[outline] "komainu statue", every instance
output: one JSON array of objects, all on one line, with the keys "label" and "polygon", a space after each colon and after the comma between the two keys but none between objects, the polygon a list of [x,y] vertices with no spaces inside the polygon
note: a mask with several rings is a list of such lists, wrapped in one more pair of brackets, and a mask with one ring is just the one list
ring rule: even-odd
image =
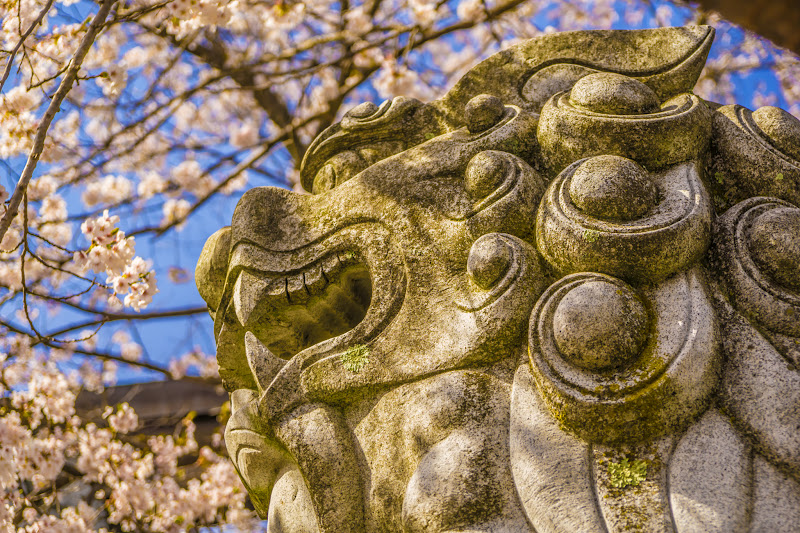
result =
[{"label": "komainu statue", "polygon": [[443,97],[428,104],[409,98],[357,105],[309,147],[300,173],[308,196],[273,187],[254,188],[241,198],[230,225],[209,238],[197,268],[197,285],[214,318],[220,373],[231,395],[232,413],[224,433],[229,454],[270,532],[799,532],[800,523],[800,121],[776,107],[748,108],[705,101],[691,93],[713,41],[713,29],[705,26],[634,31],[586,31],[548,35],[519,44],[478,64]]}]

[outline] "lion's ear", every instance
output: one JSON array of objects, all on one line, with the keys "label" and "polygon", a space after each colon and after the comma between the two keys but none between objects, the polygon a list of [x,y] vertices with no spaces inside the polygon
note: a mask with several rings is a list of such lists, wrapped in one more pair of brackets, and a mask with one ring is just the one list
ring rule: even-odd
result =
[{"label": "lion's ear", "polygon": [[570,89],[579,78],[594,72],[615,72],[640,80],[649,86],[662,102],[682,93],[691,92],[704,65],[714,37],[714,29],[708,26],[690,26],[686,27],[626,31],[622,30],[600,30],[567,32],[546,35],[529,40],[493,55],[470,70],[436,105],[455,122],[468,101],[477,94],[488,93],[498,97],[506,104],[517,105],[525,109],[537,112],[552,95]]}]

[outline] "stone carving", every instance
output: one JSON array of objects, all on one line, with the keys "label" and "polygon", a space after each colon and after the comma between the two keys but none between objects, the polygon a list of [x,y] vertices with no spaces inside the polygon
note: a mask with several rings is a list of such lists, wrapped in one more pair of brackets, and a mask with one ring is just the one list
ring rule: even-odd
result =
[{"label": "stone carving", "polygon": [[633,31],[587,31],[543,36],[497,54],[476,66],[444,98],[427,104],[401,96],[378,106],[361,103],[309,147],[301,172],[307,196],[276,188],[256,188],[243,195],[230,225],[209,238],[197,267],[197,284],[214,318],[221,377],[231,394],[232,414],[224,432],[230,456],[271,532],[436,532],[799,531],[800,512],[800,121],[778,108],[721,107],[690,94],[714,38],[711,27]]}]

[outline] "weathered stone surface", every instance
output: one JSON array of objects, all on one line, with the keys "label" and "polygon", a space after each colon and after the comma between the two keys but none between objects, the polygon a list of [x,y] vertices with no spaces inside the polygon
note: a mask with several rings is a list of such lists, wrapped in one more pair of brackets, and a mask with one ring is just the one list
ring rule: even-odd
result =
[{"label": "weathered stone surface", "polygon": [[707,148],[711,133],[711,112],[703,101],[694,95],[683,94],[663,103],[660,109],[654,112],[638,114],[608,114],[601,110],[614,106],[613,102],[595,106],[602,111],[573,105],[569,90],[555,95],[543,107],[537,134],[545,162],[555,172],[559,172],[573,162],[583,158],[598,155],[615,155],[632,159],[651,170],[660,169],[683,161],[699,159]]},{"label": "weathered stone surface", "polygon": [[780,471],[772,464],[760,456],[755,456],[753,461],[754,465],[754,483],[753,508],[750,531],[754,533],[791,533],[796,531],[800,522],[800,482]]},{"label": "weathered stone surface", "polygon": [[570,96],[569,100],[571,104],[588,110],[609,115],[632,115],[653,113],[658,111],[660,104],[659,98],[652,89],[640,81],[620,74],[608,73],[596,73],[585,76],[577,81],[570,91]]},{"label": "weathered stone surface", "polygon": [[[657,286],[643,287],[641,296],[621,280],[597,273],[582,273],[564,277],[545,291],[532,313],[529,336],[529,355],[536,385],[554,416],[569,430],[591,442],[618,444],[643,441],[684,428],[705,408],[718,378],[721,361],[718,330],[709,296],[698,267],[670,278]],[[609,368],[598,369],[577,365],[559,349],[555,332],[555,314],[562,301],[572,292],[597,283],[613,285],[628,299],[641,299],[649,310],[647,344]],[[594,326],[596,333],[606,333],[605,345],[597,353],[607,353],[608,347],[620,343],[616,338],[608,338],[607,322]],[[608,312],[610,307],[599,300],[585,305],[598,305]],[[613,317],[604,319],[620,322],[630,317]]]},{"label": "weathered stone surface", "polygon": [[708,27],[619,32],[591,31],[543,36],[498,53],[475,67],[442,98],[429,104],[406,98],[358,105],[311,143],[300,173],[309,196],[266,186],[244,194],[229,226],[209,238],[196,270],[197,285],[213,316],[221,377],[231,395],[232,415],[224,432],[229,454],[270,532],[448,532],[797,531],[800,514],[800,122],[780,109],[709,105],[691,93],[714,35]]},{"label": "weathered stone surface", "polygon": [[797,427],[800,414],[800,374],[794,361],[789,360],[752,325],[726,302],[720,301],[718,307],[723,328],[724,348],[728,359],[721,384],[721,403],[735,424],[751,437],[753,446],[762,454],[793,472],[796,477],[800,477],[800,432]]},{"label": "weathered stone surface", "polygon": [[736,531],[746,531],[750,520],[749,509],[753,487],[753,472],[751,451],[745,440],[726,417],[714,408],[710,410],[681,438],[673,454],[669,469],[669,480],[672,511],[677,528],[682,531],[702,531],[710,533],[722,533]]},{"label": "weathered stone surface", "polygon": [[598,501],[609,533],[621,533],[631,531],[637,531],[657,533],[673,531],[669,500],[669,486],[667,476],[667,467],[674,445],[672,435],[643,444],[611,447],[596,445],[592,447],[593,475],[596,481]]},{"label": "weathered stone surface", "polygon": [[511,465],[515,484],[523,507],[535,531],[542,533],[576,531],[590,533],[606,531],[598,505],[592,475],[589,444],[563,430],[544,404],[536,389],[529,365],[521,364],[516,373],[512,395],[510,428],[509,433]]},{"label": "weathered stone surface", "polygon": [[626,221],[640,218],[658,204],[658,189],[638,164],[631,160],[616,156],[598,156],[585,161],[577,167],[572,177],[569,188],[569,198],[581,211],[596,218],[615,219]]},{"label": "weathered stone surface", "polygon": [[605,370],[624,365],[641,352],[648,336],[648,318],[647,311],[635,292],[623,285],[600,279],[587,282],[577,286],[565,294],[557,304],[552,318],[553,335],[556,346],[561,354],[578,367],[594,370]]},{"label": "weathered stone surface", "polygon": [[619,220],[582,211],[574,202],[570,193],[575,173],[585,165],[594,163],[596,158],[575,162],[551,182],[538,211],[536,228],[538,248],[544,258],[562,274],[582,272],[601,272],[634,282],[657,281],[685,270],[703,256],[710,241],[713,210],[701,178],[700,170],[696,163],[682,163],[648,176],[658,191],[659,204],[635,220]]},{"label": "weathered stone surface", "polygon": [[217,231],[207,240],[197,264],[195,273],[199,293],[207,303],[212,314],[216,311],[221,299],[227,273],[231,242],[230,237],[230,228],[226,227]]},{"label": "weathered stone surface", "polygon": [[[712,196],[718,209],[722,211],[753,196],[767,196],[788,201],[796,206],[800,204],[800,163],[792,151],[786,152],[779,147],[789,148],[793,145],[791,129],[761,121],[768,131],[762,130],[749,110],[737,104],[720,107],[713,115],[712,145],[710,150],[711,162],[707,171]],[[769,131],[776,138],[771,139]]]},{"label": "weathered stone surface", "polygon": [[434,105],[448,117],[454,119],[469,99],[478,94],[489,93],[508,103],[538,112],[553,94],[570,89],[580,78],[595,72],[621,73],[647,84],[662,102],[691,90],[704,64],[713,39],[714,30],[707,26],[695,27],[629,31],[625,32],[601,30],[562,33],[531,39],[494,55],[480,63],[464,76],[442,100]]},{"label": "weathered stone surface", "polygon": [[278,479],[272,493],[267,517],[268,523],[268,533],[304,533],[318,531],[319,526],[309,492],[305,484],[304,479],[298,468],[288,471]]},{"label": "weathered stone surface", "polygon": [[800,277],[796,275],[800,270],[800,209],[789,207],[783,207],[768,211],[758,216],[754,221],[749,236],[749,252],[760,271],[777,283],[794,292],[800,292]]}]

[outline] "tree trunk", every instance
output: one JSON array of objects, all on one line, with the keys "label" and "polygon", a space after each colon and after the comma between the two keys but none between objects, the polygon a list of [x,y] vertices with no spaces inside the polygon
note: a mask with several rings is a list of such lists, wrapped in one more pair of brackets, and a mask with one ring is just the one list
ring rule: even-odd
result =
[{"label": "tree trunk", "polygon": [[770,40],[777,45],[800,55],[800,3],[796,0],[773,0],[769,1],[747,0],[697,0],[697,4],[703,9],[716,11],[726,19],[762,36]]}]

